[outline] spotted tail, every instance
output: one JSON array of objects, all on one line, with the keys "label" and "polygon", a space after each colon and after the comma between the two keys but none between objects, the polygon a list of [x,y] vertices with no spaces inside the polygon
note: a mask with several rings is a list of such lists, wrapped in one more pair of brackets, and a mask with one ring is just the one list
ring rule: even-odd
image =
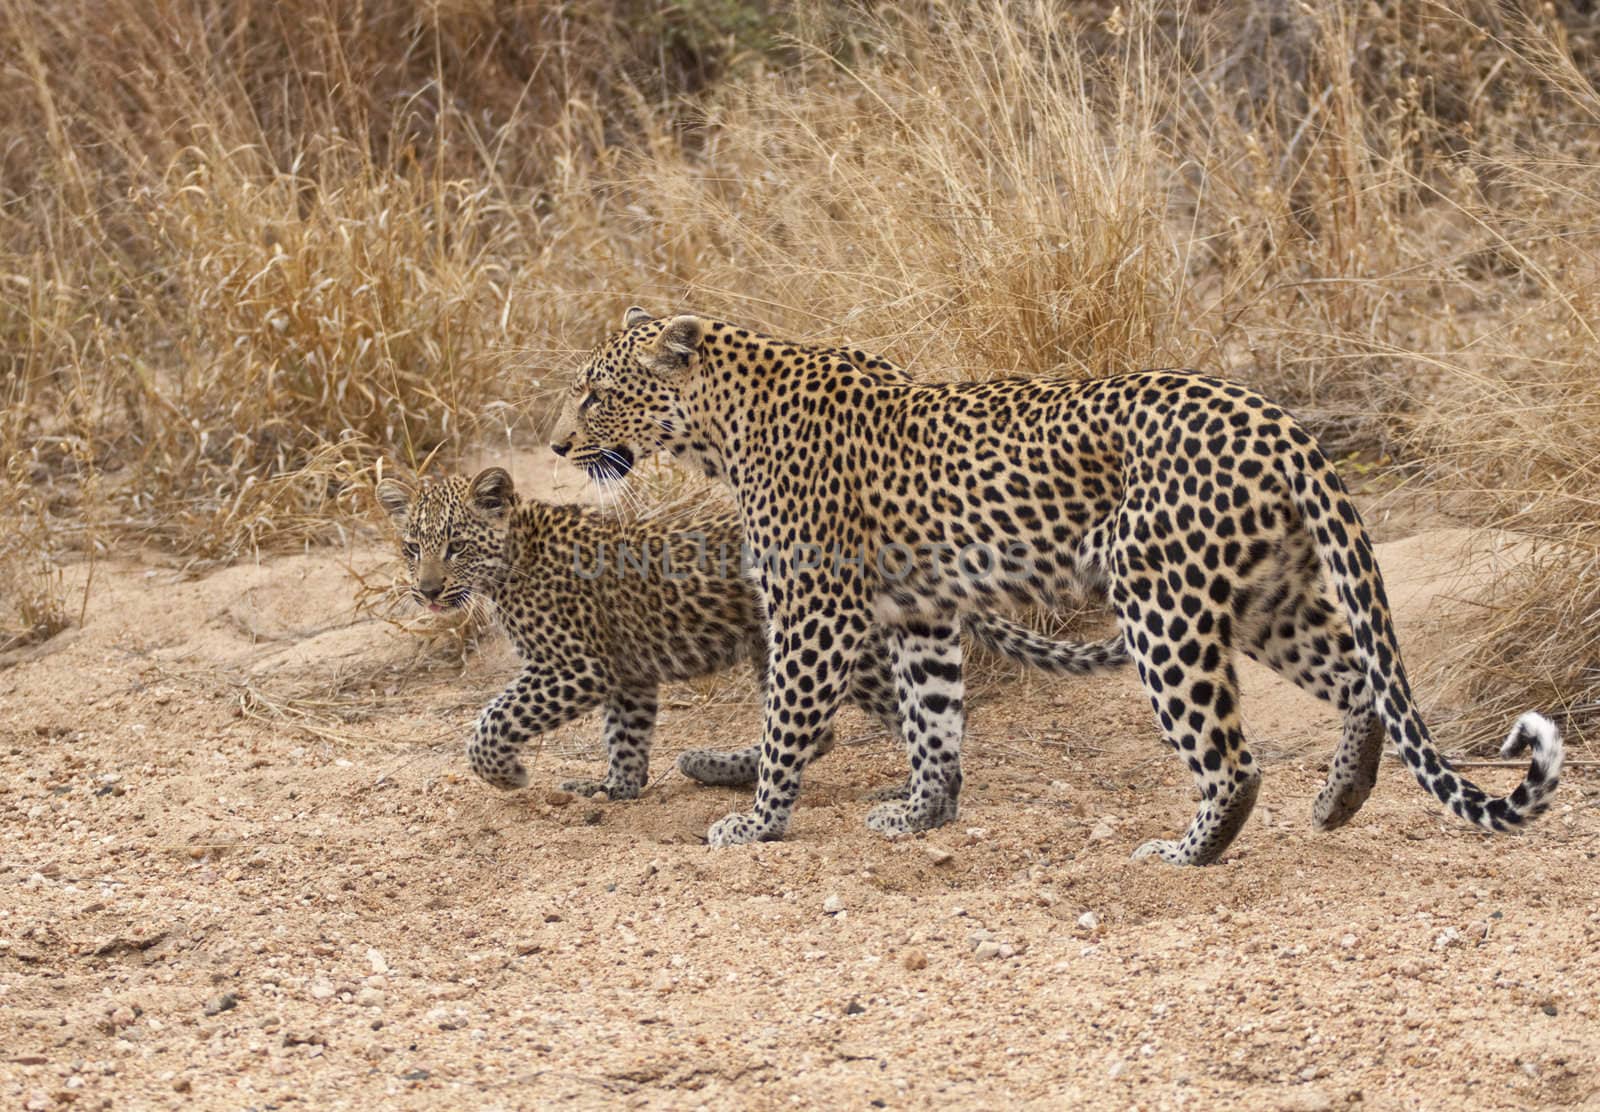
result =
[{"label": "spotted tail", "polygon": [[1302,449],[1282,446],[1279,457],[1305,466],[1280,470],[1291,499],[1314,539],[1321,564],[1347,615],[1357,648],[1365,664],[1375,709],[1390,738],[1420,785],[1460,818],[1495,833],[1517,829],[1545,811],[1557,787],[1563,760],[1563,743],[1555,725],[1539,713],[1526,712],[1516,722],[1501,749],[1501,756],[1511,757],[1532,749],[1528,771],[1515,790],[1503,797],[1491,797],[1453,769],[1437,749],[1416,708],[1403,667],[1383,583],[1370,540],[1357,511],[1335,471],[1306,433],[1290,424],[1290,433]]},{"label": "spotted tail", "polygon": [[1052,640],[1006,619],[992,616],[968,616],[963,624],[964,631],[986,648],[1016,663],[1055,675],[1082,675],[1123,666],[1129,662],[1127,647],[1121,634],[1093,643]]}]

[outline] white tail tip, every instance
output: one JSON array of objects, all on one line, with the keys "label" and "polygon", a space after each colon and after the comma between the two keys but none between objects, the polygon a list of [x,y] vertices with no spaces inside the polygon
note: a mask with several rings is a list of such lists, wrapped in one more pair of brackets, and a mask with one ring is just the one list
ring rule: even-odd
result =
[{"label": "white tail tip", "polygon": [[1503,758],[1515,757],[1530,746],[1533,750],[1533,760],[1542,770],[1544,779],[1552,779],[1559,774],[1563,760],[1563,746],[1559,730],[1549,719],[1535,712],[1527,712],[1518,718],[1501,748],[1500,753]]}]

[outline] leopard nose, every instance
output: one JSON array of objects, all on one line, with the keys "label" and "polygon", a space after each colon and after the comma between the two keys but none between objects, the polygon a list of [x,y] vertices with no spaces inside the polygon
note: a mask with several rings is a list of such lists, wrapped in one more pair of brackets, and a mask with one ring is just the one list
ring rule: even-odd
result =
[{"label": "leopard nose", "polygon": [[570,439],[552,443],[550,448],[559,456],[566,457],[571,449],[571,441]]},{"label": "leopard nose", "polygon": [[442,581],[430,580],[418,582],[418,592],[428,601],[435,601],[442,592]]}]

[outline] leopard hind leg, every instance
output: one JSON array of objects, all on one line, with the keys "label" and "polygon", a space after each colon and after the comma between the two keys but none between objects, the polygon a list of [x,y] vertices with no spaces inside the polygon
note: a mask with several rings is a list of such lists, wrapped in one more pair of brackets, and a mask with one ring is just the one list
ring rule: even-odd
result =
[{"label": "leopard hind leg", "polygon": [[608,768],[604,780],[574,779],[560,784],[563,790],[588,797],[602,791],[612,801],[637,799],[648,781],[651,742],[658,711],[658,690],[652,683],[619,686],[605,700],[603,712],[603,734],[607,750]]},{"label": "leopard hind leg", "polygon": [[1386,733],[1374,705],[1368,681],[1343,615],[1322,590],[1320,569],[1314,551],[1290,535],[1284,578],[1241,616],[1247,633],[1240,638],[1240,650],[1307,692],[1338,707],[1342,718],[1342,735],[1330,764],[1328,776],[1313,805],[1314,828],[1327,832],[1346,824],[1364,804],[1376,784]]}]

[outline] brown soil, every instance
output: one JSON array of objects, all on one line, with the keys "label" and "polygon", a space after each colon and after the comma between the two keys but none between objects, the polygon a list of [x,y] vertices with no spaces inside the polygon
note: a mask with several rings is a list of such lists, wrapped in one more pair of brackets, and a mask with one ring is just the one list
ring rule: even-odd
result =
[{"label": "brown soil", "polygon": [[[670,770],[679,749],[751,740],[759,718],[748,679],[736,676],[675,689],[666,701],[652,787],[638,803],[606,804],[551,795],[557,780],[599,767],[598,723],[585,719],[549,736],[528,792],[500,795],[468,776],[459,752],[476,707],[507,674],[512,658],[497,638],[459,664],[352,603],[388,553],[370,541],[350,551],[274,559],[194,578],[131,560],[96,566],[87,622],[0,673],[0,1102],[4,1107],[591,1107],[1067,1107],[1600,1107],[1600,787],[1589,769],[1571,771],[1554,810],[1527,836],[1489,838],[1446,816],[1392,760],[1359,818],[1331,836],[1310,830],[1310,805],[1338,732],[1333,715],[1259,669],[1245,673],[1247,723],[1268,771],[1256,815],[1223,865],[1189,872],[1128,859],[1140,841],[1180,831],[1193,808],[1188,774],[1162,749],[1132,675],[1060,683],[986,666],[974,700],[960,821],[924,837],[889,842],[863,829],[866,790],[895,779],[904,762],[851,711],[841,730],[851,743],[814,768],[788,842],[712,852],[698,841],[710,822],[745,802],[743,792],[700,788]],[[1413,672],[1420,676],[1465,606],[1460,534],[1431,532],[1380,548]],[[1485,767],[1472,775],[1502,789],[1521,772]]]}]

